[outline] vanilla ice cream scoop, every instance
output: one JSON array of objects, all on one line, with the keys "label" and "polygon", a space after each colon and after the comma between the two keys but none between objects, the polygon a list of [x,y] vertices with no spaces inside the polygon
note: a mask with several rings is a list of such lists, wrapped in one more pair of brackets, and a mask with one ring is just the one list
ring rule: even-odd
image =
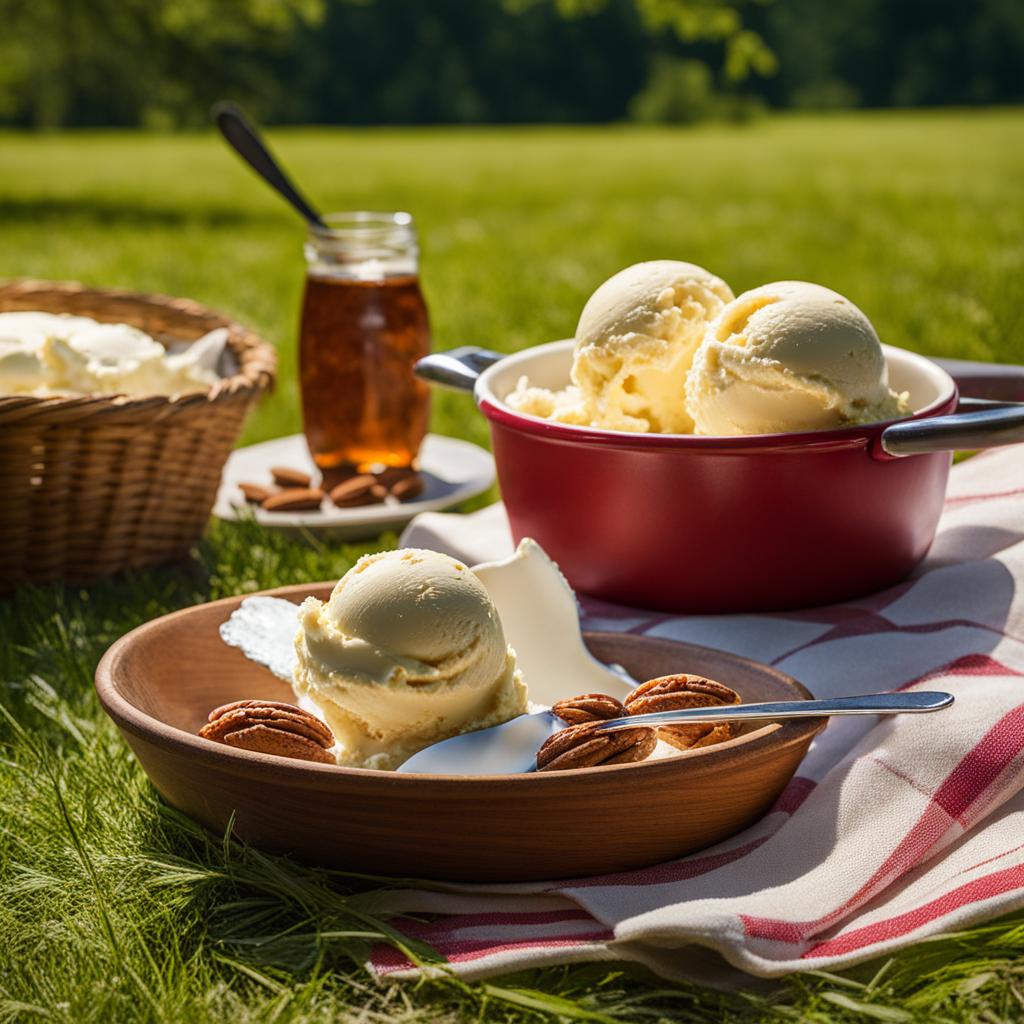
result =
[{"label": "vanilla ice cream scoop", "polygon": [[804,282],[777,282],[750,290],[729,303],[708,327],[706,336],[695,356],[686,383],[687,406],[698,434],[735,435],[819,430],[897,417],[907,411],[906,399],[889,388],[885,359],[876,332],[867,317],[849,300],[828,288]]},{"label": "vanilla ice cream scoop", "polygon": [[632,265],[605,281],[585,304],[577,328],[571,387],[561,392],[552,392],[523,383],[506,400],[519,411],[567,422],[634,432],[688,433],[694,427],[685,402],[685,380],[695,352],[703,339],[708,324],[734,296],[723,280],[695,264],[661,259]]},{"label": "vanilla ice cream scoop", "polygon": [[491,597],[469,568],[447,555],[425,550],[405,549],[364,556],[338,583],[326,603],[309,597],[300,608],[293,685],[298,698],[326,720],[336,736],[338,764],[391,770],[423,747],[450,736],[503,722],[527,710],[526,690]]}]

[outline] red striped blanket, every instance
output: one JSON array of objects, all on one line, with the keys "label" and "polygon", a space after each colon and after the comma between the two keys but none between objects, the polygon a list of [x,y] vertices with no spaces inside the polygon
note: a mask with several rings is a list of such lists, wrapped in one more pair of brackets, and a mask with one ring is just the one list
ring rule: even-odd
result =
[{"label": "red striped blanket", "polygon": [[[614,629],[685,640],[730,650],[779,667],[802,681],[819,697],[918,686],[955,693],[955,708],[935,716],[836,719],[815,742],[795,778],[766,817],[744,832],[700,854],[639,871],[541,884],[447,886],[389,893],[375,904],[403,932],[430,943],[461,975],[480,976],[557,963],[618,959],[642,962],[667,977],[726,983],[736,969],[764,976],[844,966],[1024,906],[1024,593],[1024,458],[1018,447],[983,454],[955,467],[936,544],[910,581],[867,599],[794,613],[676,618],[584,600],[587,629]],[[512,551],[502,510],[495,506],[471,517],[424,515],[406,531],[405,544],[442,548],[470,562],[499,558]],[[379,947],[370,964],[379,973],[415,973],[413,965],[391,948]]]}]

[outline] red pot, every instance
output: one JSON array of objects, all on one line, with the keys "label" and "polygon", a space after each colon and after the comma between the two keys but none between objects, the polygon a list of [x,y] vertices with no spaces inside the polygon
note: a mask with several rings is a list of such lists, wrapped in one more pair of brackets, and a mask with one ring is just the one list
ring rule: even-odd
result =
[{"label": "red pot", "polygon": [[[953,450],[1024,441],[1024,406],[959,399],[957,383],[945,367],[912,352],[885,346],[892,387],[910,393],[912,415],[905,420],[808,433],[718,437],[631,433],[569,426],[514,412],[502,401],[523,374],[534,384],[558,389],[568,383],[572,340],[543,345],[506,357],[472,348],[436,354],[420,362],[417,373],[437,383],[474,390],[480,409],[489,420],[498,475],[514,538],[534,537],[555,560],[577,591],[630,605],[690,613],[780,610],[843,600],[887,587],[903,579],[930,548],[942,506]],[[947,364],[978,379],[980,364]]]}]

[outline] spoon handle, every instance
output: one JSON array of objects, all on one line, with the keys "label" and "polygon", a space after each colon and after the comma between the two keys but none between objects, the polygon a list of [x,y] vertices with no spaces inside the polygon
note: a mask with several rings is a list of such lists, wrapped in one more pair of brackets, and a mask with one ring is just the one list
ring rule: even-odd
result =
[{"label": "spoon handle", "polygon": [[214,107],[214,119],[223,136],[232,147],[262,178],[282,195],[309,223],[327,230],[327,225],[299,192],[269,151],[258,132],[237,105],[225,100]]},{"label": "spoon handle", "polygon": [[918,713],[938,711],[953,704],[955,698],[949,693],[930,691],[883,693],[817,700],[772,702],[696,708],[636,715],[598,723],[595,731],[614,731],[644,725],[653,727],[699,721],[727,721],[828,716],[836,715]]}]

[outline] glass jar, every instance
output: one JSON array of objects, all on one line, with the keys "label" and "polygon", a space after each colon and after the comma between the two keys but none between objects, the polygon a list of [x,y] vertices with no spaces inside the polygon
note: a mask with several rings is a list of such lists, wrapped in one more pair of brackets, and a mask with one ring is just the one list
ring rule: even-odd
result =
[{"label": "glass jar", "polygon": [[325,216],[328,229],[311,228],[305,247],[308,270],[301,316],[299,366],[304,431],[313,460],[323,471],[414,466],[429,423],[429,387],[413,375],[414,363],[430,351],[429,317],[419,284],[417,239],[413,219],[408,213],[353,212]]}]

